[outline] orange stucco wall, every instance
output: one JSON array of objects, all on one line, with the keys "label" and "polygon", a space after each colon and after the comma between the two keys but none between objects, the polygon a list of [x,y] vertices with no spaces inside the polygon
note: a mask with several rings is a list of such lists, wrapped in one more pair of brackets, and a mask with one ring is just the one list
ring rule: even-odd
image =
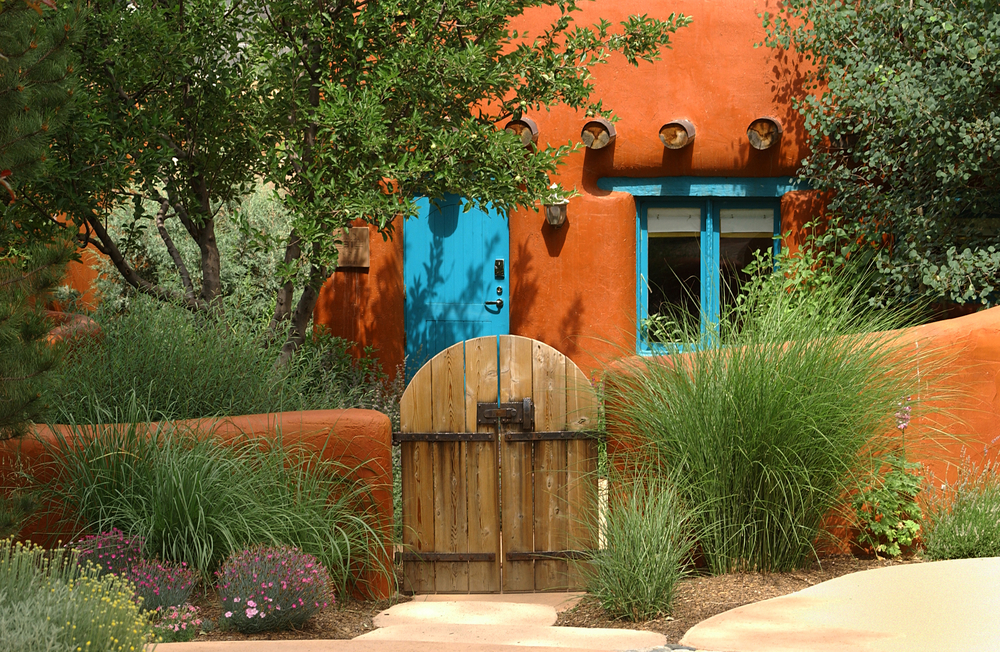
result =
[{"label": "orange stucco wall", "polygon": [[[212,418],[176,422],[176,426],[207,434],[223,442],[232,442],[247,436],[272,439],[280,434],[282,441],[319,455],[321,459],[340,462],[351,471],[353,477],[367,484],[380,525],[385,551],[390,552],[393,515],[391,449],[391,423],[386,415],[370,410],[349,409],[345,410],[323,410]],[[46,478],[44,465],[52,459],[47,451],[57,440],[56,434],[46,426],[37,426],[33,434],[20,439],[0,442],[0,478],[8,479],[15,478],[20,465],[41,470],[40,477]],[[358,596],[380,599],[388,598],[396,591],[392,562],[387,553],[375,562],[380,570],[367,572],[359,576]],[[61,530],[55,521],[50,518],[29,522],[19,534],[20,539],[28,539],[44,545],[53,545],[59,540],[68,541],[78,533]],[[74,432],[69,426],[56,425],[56,429],[62,437],[72,442]],[[155,423],[150,423],[151,432],[159,426]]]},{"label": "orange stucco wall", "polygon": [[322,287],[314,315],[315,323],[324,326],[332,333],[357,343],[359,347],[372,346],[378,348],[378,358],[386,372],[392,376],[404,357],[404,315],[402,218],[394,221],[392,238],[385,239],[369,224],[370,268],[340,268]]},{"label": "orange stucco wall", "polygon": [[[544,341],[570,356],[588,374],[612,359],[634,350],[636,313],[636,205],[631,194],[599,190],[597,180],[603,177],[705,176],[710,177],[792,177],[805,152],[803,126],[789,99],[801,89],[801,62],[796,56],[753,45],[765,37],[758,11],[773,9],[774,0],[597,0],[574,15],[578,24],[592,24],[602,17],[616,23],[635,13],[663,17],[674,11],[693,17],[693,23],[674,34],[672,49],[663,51],[662,61],[633,68],[620,56],[612,56],[608,64],[594,68],[595,96],[617,115],[615,142],[601,150],[582,149],[570,155],[553,180],[582,193],[569,202],[567,224],[553,230],[536,209],[521,209],[510,217],[510,332]],[[397,226],[393,244],[381,245],[377,235],[372,238],[372,267],[366,272],[339,270],[325,286],[316,311],[316,320],[336,333],[380,348],[383,364],[390,370],[403,358],[403,310],[401,238],[406,234]],[[577,142],[586,119],[582,112],[560,108],[528,115],[539,125],[539,147]],[[796,231],[821,208],[812,193],[791,193],[782,199],[783,229]],[[752,120],[768,115],[783,123],[781,143],[765,152],[752,149],[745,133]],[[683,118],[694,122],[698,134],[692,144],[681,150],[667,150],[657,136],[661,125]],[[516,19],[514,27],[534,35],[558,16],[558,8],[543,8]]]}]

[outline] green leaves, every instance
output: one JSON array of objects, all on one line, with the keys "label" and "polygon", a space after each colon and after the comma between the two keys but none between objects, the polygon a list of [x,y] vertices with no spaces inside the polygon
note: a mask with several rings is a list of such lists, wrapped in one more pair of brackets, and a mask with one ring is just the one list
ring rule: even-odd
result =
[{"label": "green leaves", "polygon": [[992,278],[1000,268],[987,248],[1000,244],[995,218],[1000,215],[1000,86],[995,75],[1000,62],[1000,10],[989,0],[944,3],[934,0],[879,0],[859,4],[786,0],[780,16],[763,16],[770,47],[795,47],[819,66],[803,81],[813,93],[796,101],[805,118],[813,153],[803,163],[800,174],[819,190],[832,192],[829,215],[833,223],[850,231],[856,245],[849,250],[869,249],[878,270],[874,291],[903,298],[917,295],[960,302],[994,303]]}]

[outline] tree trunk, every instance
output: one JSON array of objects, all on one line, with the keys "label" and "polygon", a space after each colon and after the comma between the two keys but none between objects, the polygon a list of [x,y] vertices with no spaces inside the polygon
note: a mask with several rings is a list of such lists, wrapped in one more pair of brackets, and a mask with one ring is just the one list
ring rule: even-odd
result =
[{"label": "tree trunk", "polygon": [[[290,315],[294,291],[294,284],[293,280],[289,280],[278,290],[275,310],[268,328],[268,340],[272,341],[277,337],[278,329],[282,323],[288,319]],[[285,266],[289,265],[301,256],[300,239],[294,228],[289,236],[284,258]]]}]

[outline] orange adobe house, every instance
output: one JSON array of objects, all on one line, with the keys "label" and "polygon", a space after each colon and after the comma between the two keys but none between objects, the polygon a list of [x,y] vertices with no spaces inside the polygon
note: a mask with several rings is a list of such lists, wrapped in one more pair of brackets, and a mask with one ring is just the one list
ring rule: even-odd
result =
[{"label": "orange adobe house", "polygon": [[[537,146],[583,143],[552,180],[580,193],[565,206],[565,222],[554,227],[540,208],[514,211],[508,219],[476,212],[462,213],[460,196],[425,204],[419,217],[396,222],[394,237],[387,243],[369,227],[369,256],[349,257],[323,287],[314,319],[335,334],[378,349],[384,368],[391,371],[406,358],[410,375],[439,350],[474,336],[509,333],[541,340],[567,355],[588,374],[622,354],[650,352],[639,324],[669,302],[716,315],[728,285],[756,250],[772,249],[784,234],[793,234],[822,208],[818,197],[793,179],[806,150],[803,123],[790,99],[801,92],[800,58],[754,44],[765,39],[759,11],[774,11],[776,0],[597,0],[575,16],[578,23],[590,25],[602,17],[616,23],[636,13],[663,17],[674,11],[693,17],[693,23],[677,32],[659,62],[632,67],[619,55],[593,70],[597,95],[619,118],[613,125],[565,108],[527,115],[525,120],[504,126],[536,139]],[[520,16],[514,26],[520,30],[550,23],[558,14],[547,9]]]}]

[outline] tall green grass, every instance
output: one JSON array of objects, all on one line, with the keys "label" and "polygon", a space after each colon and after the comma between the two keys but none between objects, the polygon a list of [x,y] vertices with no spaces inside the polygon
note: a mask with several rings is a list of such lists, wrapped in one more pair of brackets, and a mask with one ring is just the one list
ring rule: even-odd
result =
[{"label": "tall green grass", "polygon": [[924,536],[924,555],[931,560],[959,559],[1000,556],[1000,462],[989,462],[979,467],[967,461],[961,469],[957,481],[950,485],[928,488],[928,505],[924,512],[925,529]]},{"label": "tall green grass", "polygon": [[912,356],[900,346],[898,336],[888,331],[913,318],[907,313],[870,310],[854,284],[834,278],[802,290],[783,273],[757,275],[701,344],[701,351],[636,361],[613,368],[607,376],[608,426],[676,482],[681,501],[694,508],[699,549],[713,574],[742,570],[782,571],[800,567],[811,558],[825,517],[840,504],[856,478],[878,469],[879,456],[896,445],[894,416],[900,398],[913,395]]},{"label": "tall green grass", "polygon": [[602,523],[591,523],[602,539],[602,546],[580,567],[586,579],[588,592],[596,598],[611,617],[637,621],[671,613],[678,584],[691,570],[691,554],[695,539],[692,511],[684,505],[673,483],[654,474],[637,473],[630,476],[616,476],[611,485],[610,504]]},{"label": "tall green grass", "polygon": [[81,342],[73,348],[52,383],[49,420],[66,417],[80,423],[88,422],[95,406],[125,411],[132,396],[138,396],[143,407],[158,418],[179,419],[298,410],[368,407],[392,411],[398,400],[396,388],[390,384],[369,349],[359,361],[350,355],[348,341],[321,333],[308,339],[290,366],[275,370],[276,348],[264,346],[264,331],[233,321],[192,314],[180,307],[159,303],[147,297],[134,297],[121,312],[112,311],[110,303],[94,314],[103,331],[102,338]]},{"label": "tall green grass", "polygon": [[51,452],[54,461],[38,475],[52,479],[37,484],[40,491],[62,509],[61,517],[81,533],[96,533],[118,528],[131,537],[145,537],[147,551],[166,560],[187,563],[205,573],[211,573],[227,555],[255,544],[291,545],[315,556],[329,569],[334,584],[343,595],[360,569],[368,567],[382,544],[378,534],[379,523],[364,483],[346,480],[351,470],[278,438],[271,440],[247,437],[223,446],[210,436],[169,422],[151,425],[151,416],[135,401],[128,411],[97,413],[87,422],[105,424],[85,427],[73,424],[71,437],[60,437]]}]

